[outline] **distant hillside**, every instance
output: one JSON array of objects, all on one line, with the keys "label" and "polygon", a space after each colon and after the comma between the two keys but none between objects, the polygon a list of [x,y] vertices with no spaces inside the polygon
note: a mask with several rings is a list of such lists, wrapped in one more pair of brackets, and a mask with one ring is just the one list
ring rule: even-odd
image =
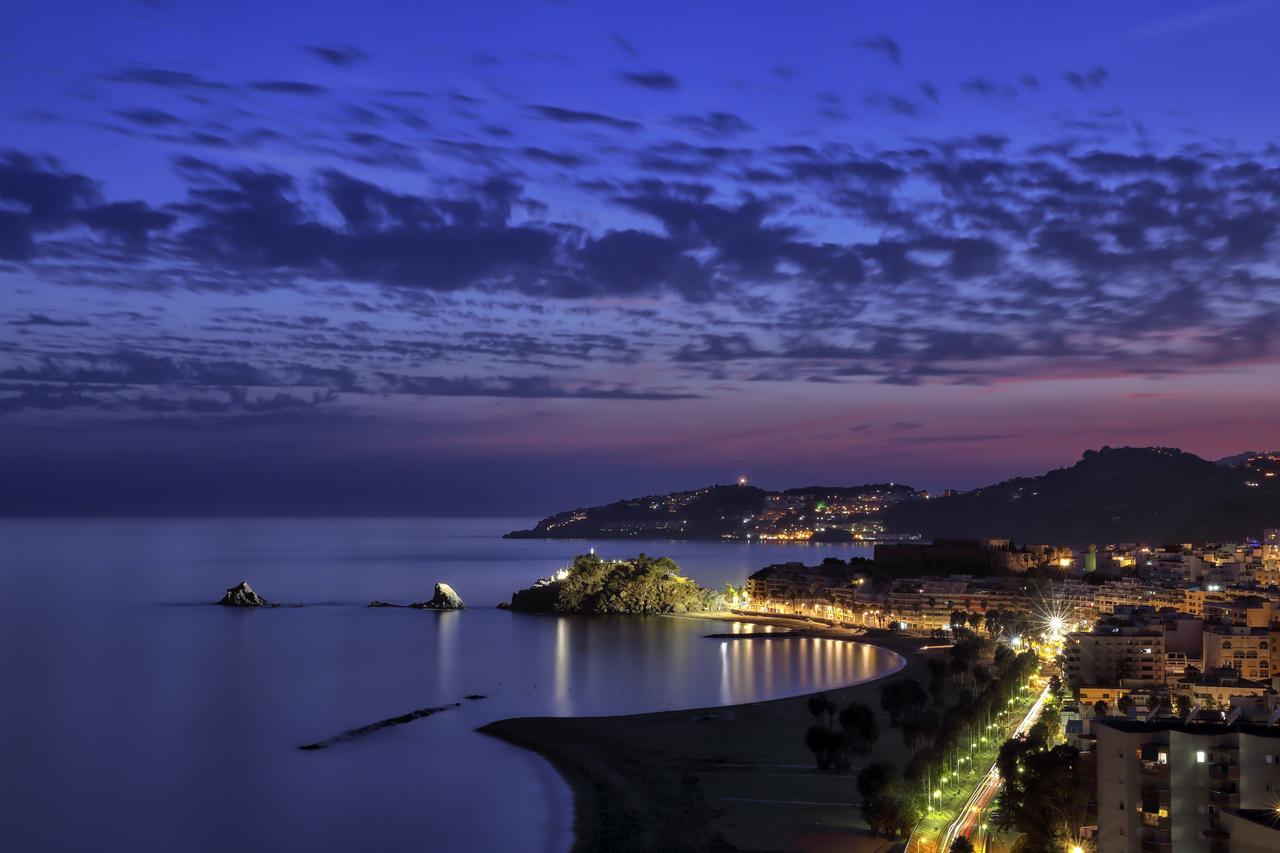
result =
[{"label": "distant hillside", "polygon": [[1268,454],[1248,454],[1214,463],[1173,448],[1106,448],[1086,452],[1078,463],[1037,477],[1018,478],[957,495],[925,501],[903,502],[887,509],[883,517],[887,528],[897,531],[913,530],[927,537],[1001,537],[1023,542],[1078,544],[1089,542],[1123,542],[1234,541],[1259,536],[1264,528],[1280,526],[1280,461]]},{"label": "distant hillside", "polygon": [[508,533],[508,538],[639,538],[644,539],[799,538],[802,531],[817,541],[850,541],[856,531],[880,530],[878,519],[885,506],[919,495],[909,485],[883,483],[854,486],[815,486],[772,492],[749,485],[715,485],[696,490],[628,499],[601,506],[564,511],[542,520],[533,529]]},{"label": "distant hillside", "polygon": [[884,483],[853,486],[810,486],[770,492],[750,485],[718,485],[696,490],[622,500],[602,506],[568,510],[541,520],[533,529],[508,533],[511,538],[722,539],[831,541],[876,540],[921,536],[927,538],[1011,538],[1020,543],[1069,544],[1132,542],[1233,541],[1260,536],[1264,528],[1280,526],[1280,454],[1250,452],[1214,462],[1173,448],[1105,448],[1086,452],[1077,464],[1034,477],[1018,478],[951,496],[929,499],[908,485]]}]

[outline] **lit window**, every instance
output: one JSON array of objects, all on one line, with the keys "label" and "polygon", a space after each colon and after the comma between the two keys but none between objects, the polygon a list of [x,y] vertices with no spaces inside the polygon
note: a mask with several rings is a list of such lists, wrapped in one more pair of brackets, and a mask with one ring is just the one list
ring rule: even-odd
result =
[{"label": "lit window", "polygon": [[1196,751],[1196,763],[1206,763],[1206,753],[1203,751]]}]

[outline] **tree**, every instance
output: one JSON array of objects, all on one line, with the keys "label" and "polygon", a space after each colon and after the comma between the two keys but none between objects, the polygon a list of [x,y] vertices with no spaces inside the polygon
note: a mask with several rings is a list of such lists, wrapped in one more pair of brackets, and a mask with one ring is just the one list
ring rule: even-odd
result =
[{"label": "tree", "polygon": [[1000,615],[999,611],[993,610],[989,610],[985,612],[984,621],[984,627],[987,633],[994,636],[1000,632],[1001,628]]},{"label": "tree", "polygon": [[995,824],[1004,829],[1015,828],[1025,836],[1025,850],[1057,850],[1068,849],[1085,817],[1091,786],[1082,784],[1078,749],[1064,744],[1046,750],[1034,743],[1010,740],[1002,748],[998,761],[1002,774],[1011,769],[999,796],[994,817]]},{"label": "tree", "polygon": [[923,710],[904,721],[902,725],[902,734],[904,742],[908,749],[914,753],[933,744],[939,732],[939,723],[937,715],[931,710]]},{"label": "tree", "polygon": [[1127,715],[1130,709],[1133,708],[1135,703],[1131,695],[1127,693],[1121,696],[1117,702],[1117,708],[1122,715]]},{"label": "tree", "polygon": [[924,705],[929,696],[920,683],[912,679],[900,679],[890,682],[881,688],[881,709],[889,714],[891,725],[895,727],[901,725],[902,721]]},{"label": "tree", "polygon": [[846,745],[853,753],[866,754],[879,737],[879,729],[874,711],[867,705],[854,702],[840,711],[839,721]]},{"label": "tree", "polygon": [[1177,716],[1184,719],[1189,715],[1193,707],[1193,703],[1191,697],[1185,694],[1177,694],[1174,699],[1176,712]]},{"label": "tree", "polygon": [[883,794],[874,798],[864,801],[862,809],[863,815],[874,834],[891,839],[909,835],[912,826],[916,823],[919,813],[918,807],[904,796],[891,794]]},{"label": "tree", "polygon": [[949,848],[949,853],[974,853],[975,849],[967,836],[958,836],[952,843]]},{"label": "tree", "polygon": [[1108,711],[1108,704],[1105,700],[1099,699],[1093,705],[1095,717],[1103,717],[1107,715]]},{"label": "tree", "polygon": [[825,726],[819,725],[813,725],[807,731],[805,737],[805,745],[813,752],[818,769],[825,770],[838,767],[841,762],[840,755],[844,746],[844,741],[840,734]]},{"label": "tree", "polygon": [[983,625],[984,619],[983,614],[976,612],[968,614],[968,622],[970,629],[976,632]]},{"label": "tree", "polygon": [[880,761],[867,764],[858,775],[856,784],[859,792],[865,801],[882,795],[887,792],[897,791],[901,785],[902,781],[901,773],[896,766],[886,762]]},{"label": "tree", "polygon": [[958,610],[954,610],[950,616],[950,625],[953,631],[958,631],[966,626],[967,620],[967,615],[964,611]]},{"label": "tree", "polygon": [[829,725],[833,722],[838,706],[823,693],[818,693],[808,699],[807,706],[810,714],[821,722],[825,721]]}]

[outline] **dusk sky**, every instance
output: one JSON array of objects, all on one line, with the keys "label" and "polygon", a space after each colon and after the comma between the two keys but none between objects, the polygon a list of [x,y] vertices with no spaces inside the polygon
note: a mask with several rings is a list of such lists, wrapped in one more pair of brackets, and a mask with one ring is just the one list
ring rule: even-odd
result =
[{"label": "dusk sky", "polygon": [[1072,463],[1087,447],[1170,444],[1209,458],[1280,445],[1280,242],[1280,149],[1275,145],[1280,2],[1205,2],[369,3],[357,15],[323,2],[11,2],[0,35],[0,513],[549,513],[562,508],[749,477],[764,487],[897,481],[932,490],[973,486]]}]

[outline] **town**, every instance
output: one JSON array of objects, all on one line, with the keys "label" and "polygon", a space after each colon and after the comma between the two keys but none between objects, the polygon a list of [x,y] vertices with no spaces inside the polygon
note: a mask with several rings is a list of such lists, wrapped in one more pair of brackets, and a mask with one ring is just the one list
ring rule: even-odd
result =
[{"label": "town", "polygon": [[[1280,850],[1280,692],[1280,528],[1270,528],[1257,541],[1152,547],[1132,543],[1077,549],[994,540],[936,540],[929,544],[879,544],[872,559],[827,559],[812,567],[795,561],[764,567],[733,593],[740,612],[787,616],[852,630],[887,631],[958,649],[975,638],[1015,652],[1035,651],[1042,667],[1008,722],[1011,743],[1023,744],[1037,719],[1052,721],[1040,750],[1061,744],[1072,749],[1074,782],[1089,793],[1063,831],[1071,849],[1157,853],[1187,850]],[[1001,779],[995,751],[985,758],[991,773],[971,772],[955,792],[926,780],[923,797],[926,807],[911,832],[908,850],[945,850],[959,838],[979,849],[989,841],[988,825],[971,816],[993,807]],[[1036,692],[1054,708],[1043,719]],[[999,810],[1010,814],[1009,793]]]}]

